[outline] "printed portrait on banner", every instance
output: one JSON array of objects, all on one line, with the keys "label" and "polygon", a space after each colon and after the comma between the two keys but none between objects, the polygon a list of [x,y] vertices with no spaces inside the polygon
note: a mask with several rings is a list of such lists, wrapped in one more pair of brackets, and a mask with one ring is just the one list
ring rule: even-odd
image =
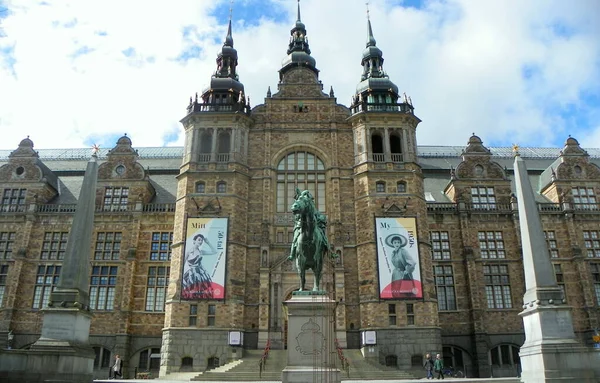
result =
[{"label": "printed portrait on banner", "polygon": [[415,218],[387,218],[377,217],[376,222],[376,229],[377,251],[379,278],[380,299],[418,299],[423,297],[417,231]]},{"label": "printed portrait on banner", "polygon": [[227,246],[228,218],[187,218],[187,232],[185,240],[181,285],[181,299],[191,300],[208,299],[225,299],[225,275],[227,260]]}]

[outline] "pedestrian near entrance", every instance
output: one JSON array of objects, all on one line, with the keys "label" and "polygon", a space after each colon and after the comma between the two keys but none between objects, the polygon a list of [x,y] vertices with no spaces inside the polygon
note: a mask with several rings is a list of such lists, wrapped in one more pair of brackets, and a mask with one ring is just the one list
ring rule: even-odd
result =
[{"label": "pedestrian near entrance", "polygon": [[434,361],[430,353],[426,354],[425,359],[424,367],[427,373],[427,379],[433,379]]},{"label": "pedestrian near entrance", "polygon": [[122,378],[122,361],[119,355],[117,354],[115,357],[115,362],[113,366],[113,378]]},{"label": "pedestrian near entrance", "polygon": [[436,354],[436,359],[434,363],[434,369],[437,374],[437,379],[444,379],[444,375],[443,371],[444,367],[443,359],[442,359],[440,354]]}]

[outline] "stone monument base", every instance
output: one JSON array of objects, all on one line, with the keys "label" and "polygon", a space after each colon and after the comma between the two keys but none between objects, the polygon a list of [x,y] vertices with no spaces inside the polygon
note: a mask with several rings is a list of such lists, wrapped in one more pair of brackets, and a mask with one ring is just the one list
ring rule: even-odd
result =
[{"label": "stone monument base", "polygon": [[72,383],[90,383],[93,379],[93,367],[95,354],[89,343],[89,331],[92,313],[75,308],[46,308],[44,314],[41,338],[33,344],[29,350],[5,350],[0,355],[0,382],[13,383],[42,383],[49,382]]},{"label": "stone monument base", "polygon": [[334,318],[335,302],[328,297],[324,291],[315,292],[309,291],[293,292],[292,298],[284,303],[287,310],[288,321],[287,344],[288,355],[286,368],[282,372],[282,383],[303,383],[315,381],[341,382],[340,370],[336,366],[338,356],[335,346],[335,322]]}]

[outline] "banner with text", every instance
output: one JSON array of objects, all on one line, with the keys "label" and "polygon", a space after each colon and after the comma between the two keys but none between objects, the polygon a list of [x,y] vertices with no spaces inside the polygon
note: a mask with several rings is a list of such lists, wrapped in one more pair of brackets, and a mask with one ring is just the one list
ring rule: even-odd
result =
[{"label": "banner with text", "polygon": [[376,217],[376,228],[377,254],[378,262],[380,299],[419,299],[423,297],[416,223],[416,218],[388,218]]},{"label": "banner with text", "polygon": [[227,260],[227,248],[228,218],[187,218],[187,235],[185,239],[181,286],[181,299],[189,300],[210,299],[225,299],[225,275]]}]

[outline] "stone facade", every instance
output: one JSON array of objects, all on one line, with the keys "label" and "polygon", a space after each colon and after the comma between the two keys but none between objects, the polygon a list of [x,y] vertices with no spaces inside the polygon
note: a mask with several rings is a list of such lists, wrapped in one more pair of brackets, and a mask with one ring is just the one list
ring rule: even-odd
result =
[{"label": "stone facade", "polygon": [[[278,92],[269,92],[263,103],[251,108],[237,82],[224,100],[239,99],[238,103],[215,105],[211,89],[202,95],[204,102],[192,102],[182,123],[185,134],[184,148],[134,148],[131,138],[123,136],[110,151],[101,150],[91,262],[101,275],[96,303],[89,340],[97,352],[96,377],[107,377],[109,363],[116,352],[123,357],[126,376],[132,377],[136,369],[165,374],[186,370],[201,371],[243,355],[241,350],[228,344],[230,331],[244,332],[244,349],[285,348],[287,322],[283,304],[298,287],[298,278],[287,258],[292,230],[288,206],[295,187],[313,187],[318,206],[328,217],[328,238],[339,259],[325,265],[322,285],[335,303],[335,333],[343,348],[361,348],[362,331],[377,331],[377,361],[409,369],[426,353],[443,353],[447,362],[465,369],[470,376],[515,376],[519,367],[516,351],[525,340],[520,312],[524,286],[518,215],[513,195],[511,152],[500,148],[486,148],[478,136],[470,136],[466,147],[418,147],[416,137],[419,120],[412,112],[412,101],[395,102],[385,107],[356,99],[350,107],[339,104],[332,91],[324,94],[313,59],[299,62],[293,56],[281,71]],[[59,154],[33,150],[33,142],[25,138],[14,152],[0,151],[0,279],[3,296],[0,308],[0,337],[11,329],[15,335],[14,348],[23,349],[40,337],[42,318],[39,306],[53,285],[51,267],[61,265],[59,253],[61,242],[48,240],[48,234],[68,232],[87,157],[81,150]],[[583,150],[575,139],[569,138],[561,152],[556,148],[537,154],[521,153],[528,166],[559,281],[573,310],[575,333],[584,343],[591,344],[593,331],[600,326],[600,238],[600,204],[600,150]],[[225,217],[229,218],[225,300],[189,301],[180,299],[186,222],[188,217]],[[375,230],[375,217],[416,217],[424,299],[380,300]],[[119,233],[119,241],[99,240],[105,233]]]}]

